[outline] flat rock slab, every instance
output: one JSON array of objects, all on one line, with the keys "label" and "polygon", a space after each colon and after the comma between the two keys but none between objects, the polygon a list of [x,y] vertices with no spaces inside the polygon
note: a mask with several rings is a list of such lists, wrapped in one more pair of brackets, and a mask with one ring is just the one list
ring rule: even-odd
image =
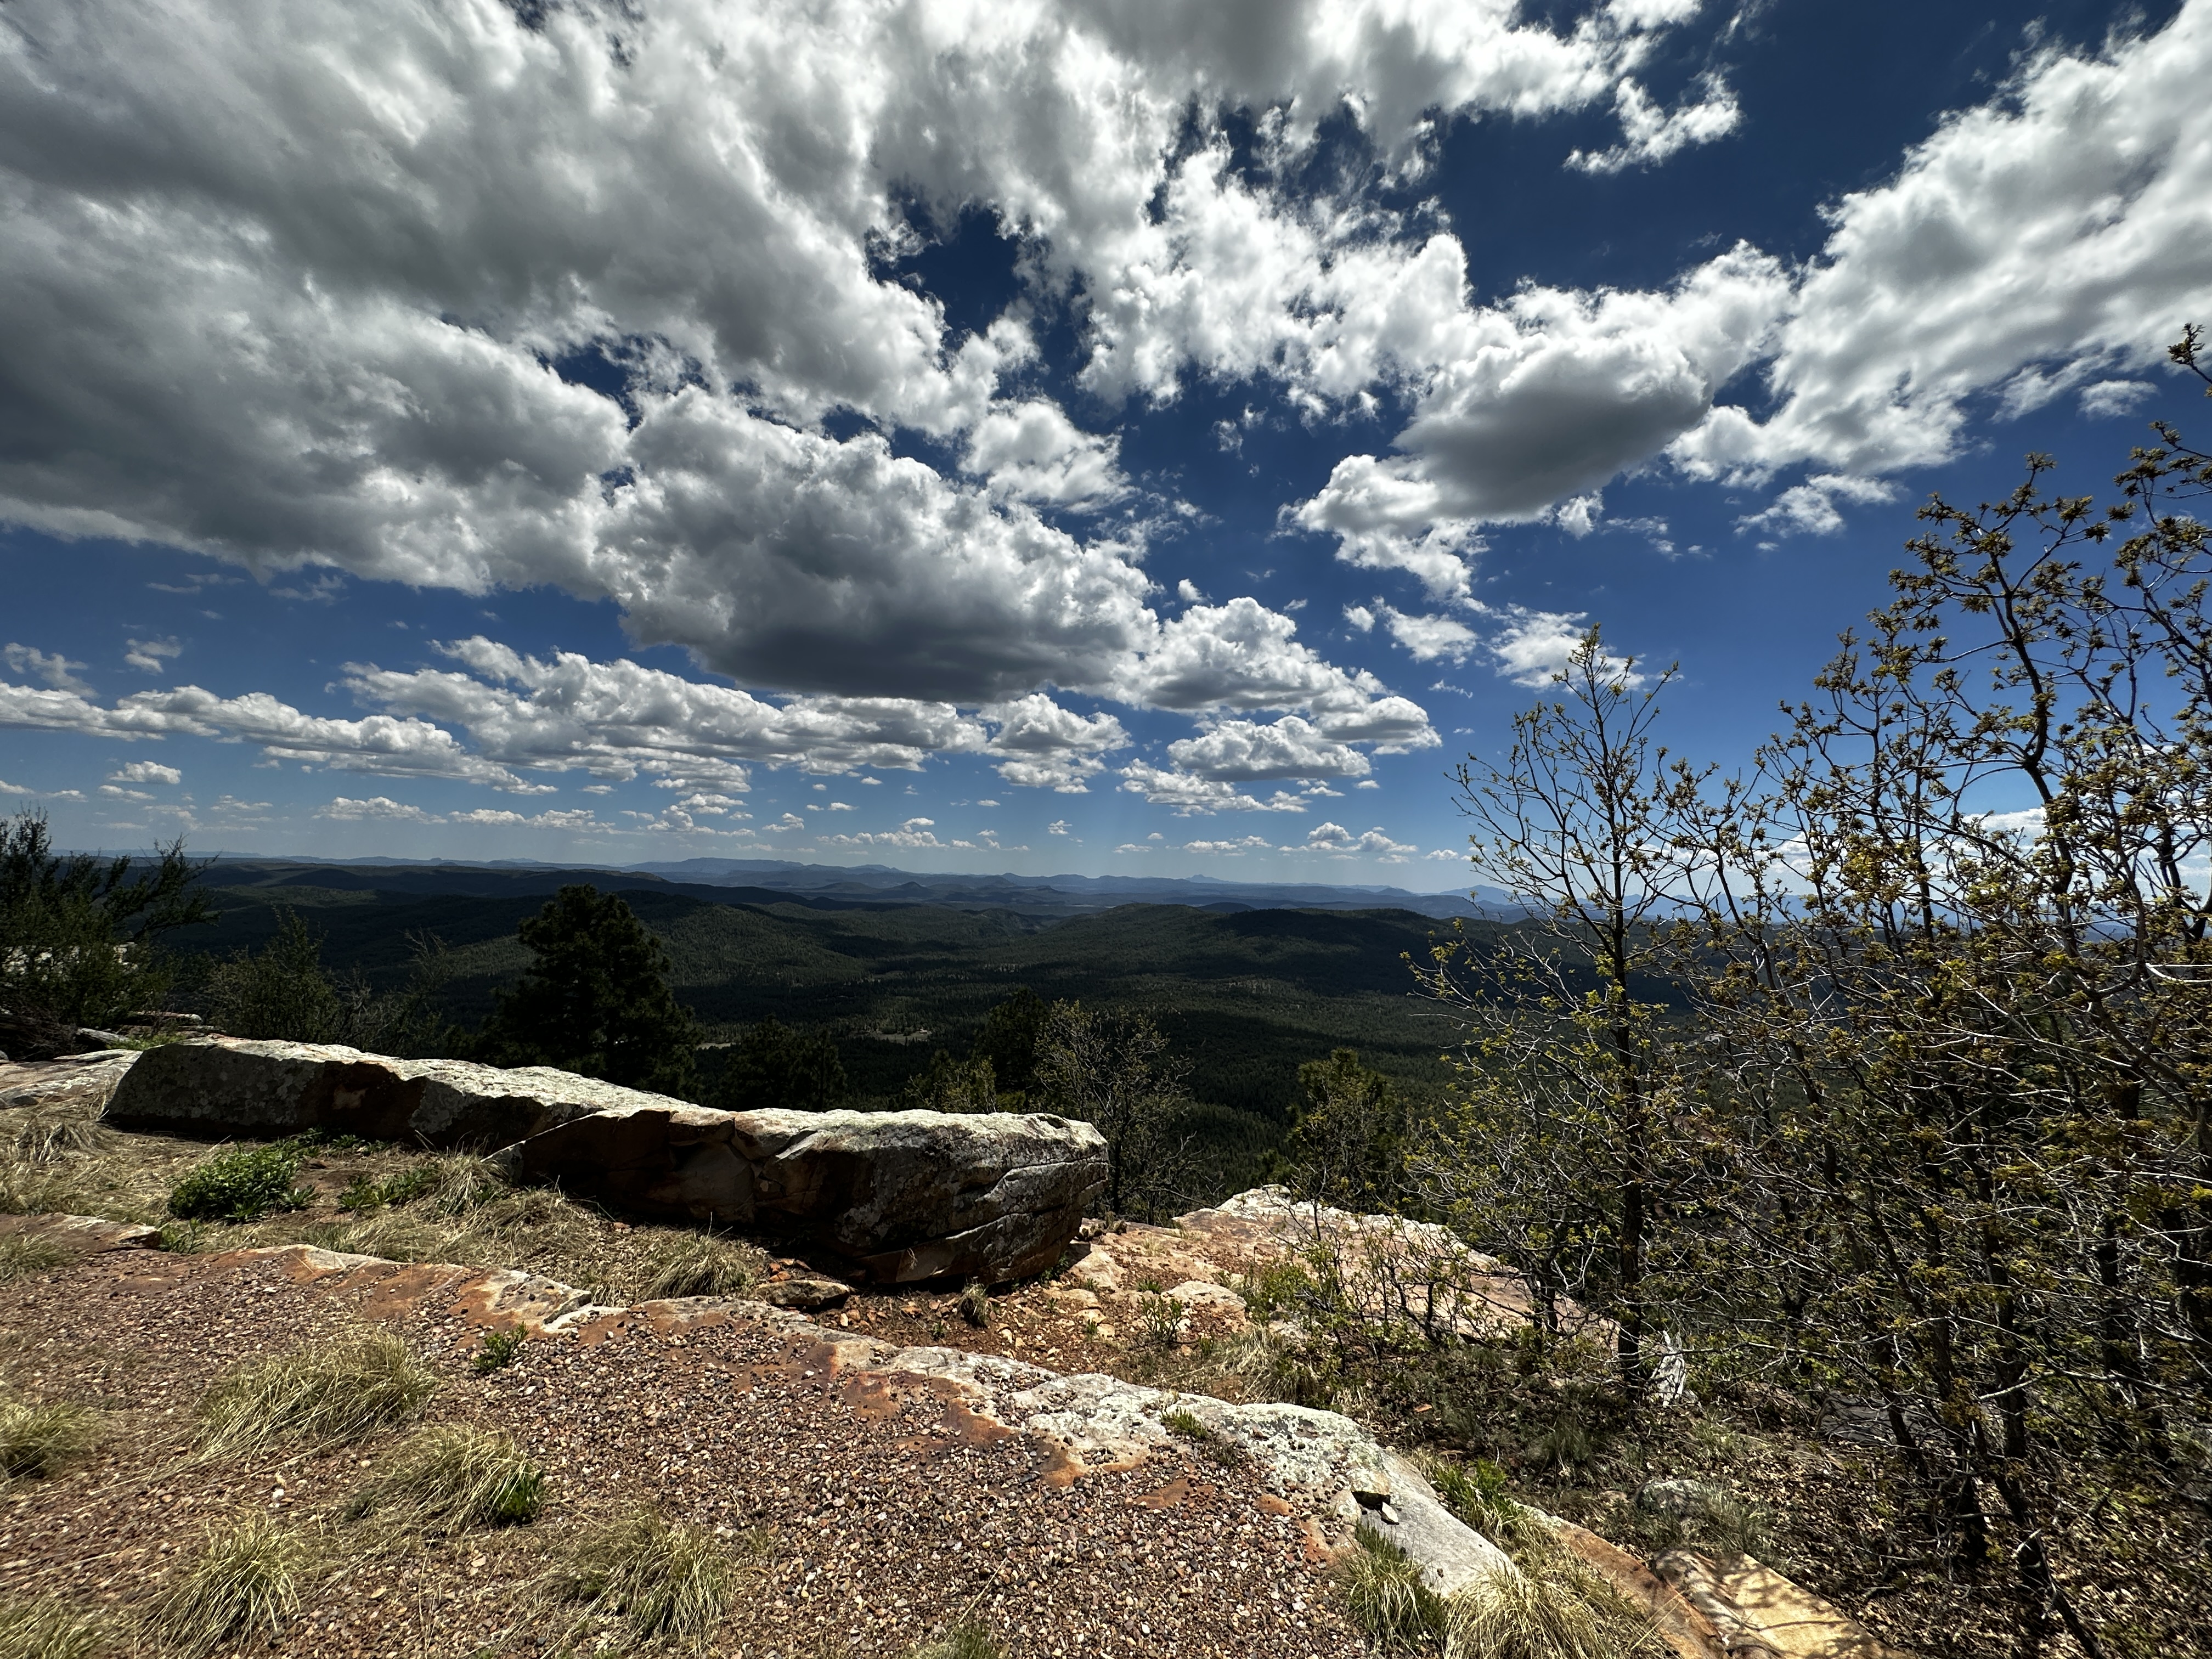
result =
[{"label": "flat rock slab", "polygon": [[279,1139],[308,1130],[443,1147],[502,1148],[569,1119],[608,1110],[681,1104],[664,1097],[587,1079],[551,1067],[502,1068],[456,1060],[397,1059],[340,1046],[216,1038],[167,1044],[141,1054],[115,1087],[104,1116],[116,1127],[207,1138]]},{"label": "flat rock slab", "polygon": [[149,1247],[158,1236],[156,1228],[64,1212],[28,1215],[0,1215],[0,1238],[13,1237],[42,1238],[72,1255],[83,1256],[111,1250]]},{"label": "flat rock slab", "polygon": [[57,1108],[96,1115],[106,1107],[124,1075],[141,1056],[137,1050],[106,1050],[48,1060],[0,1062],[0,1108]]},{"label": "flat rock slab", "polygon": [[805,1238],[833,1252],[854,1276],[876,1282],[910,1283],[957,1276],[1000,1283],[1048,1270],[1057,1262],[1109,1176],[1105,1140],[1092,1126],[1046,1115],[762,1111],[729,1112],[664,1103],[577,1117],[529,1139],[506,1155],[510,1174],[518,1181],[551,1183],[653,1218],[692,1220]]}]

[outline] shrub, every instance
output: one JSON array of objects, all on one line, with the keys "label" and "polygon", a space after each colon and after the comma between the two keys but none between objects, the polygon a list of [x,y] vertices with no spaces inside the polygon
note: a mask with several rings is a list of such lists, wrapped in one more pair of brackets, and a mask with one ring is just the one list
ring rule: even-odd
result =
[{"label": "shrub", "polygon": [[104,1424],[100,1412],[76,1403],[60,1402],[33,1405],[17,1401],[0,1401],[0,1476],[9,1480],[45,1478],[74,1458],[89,1451],[97,1443]]},{"label": "shrub", "polygon": [[293,1185],[301,1160],[300,1150],[289,1142],[279,1142],[259,1147],[240,1147],[216,1153],[187,1172],[173,1187],[168,1200],[169,1213],[180,1219],[252,1221],[277,1208],[301,1208],[312,1200],[312,1193]]},{"label": "shrub", "polygon": [[203,1404],[203,1446],[219,1455],[288,1441],[322,1449],[356,1442],[413,1416],[437,1385],[434,1375],[416,1359],[398,1337],[383,1331],[368,1331],[249,1364],[213,1386]]},{"label": "shrub", "polygon": [[1173,1297],[1157,1292],[1156,1286],[1153,1291],[1139,1296],[1137,1304],[1141,1340],[1152,1348],[1164,1350],[1174,1347],[1183,1331],[1184,1305]]},{"label": "shrub", "polygon": [[368,1483],[349,1503],[348,1514],[355,1519],[379,1510],[403,1510],[405,1523],[415,1528],[445,1530],[518,1524],[534,1520],[544,1503],[546,1475],[508,1436],[467,1425],[438,1425],[418,1431],[397,1449],[387,1468]]},{"label": "shrub", "polygon": [[[730,1557],[711,1534],[697,1527],[671,1523],[652,1509],[642,1506],[588,1528],[572,1546],[566,1561],[549,1575],[544,1585],[555,1596],[620,1613],[639,1641],[665,1638],[702,1647],[725,1619],[733,1589],[734,1569]],[[756,1544],[757,1553],[766,1550],[763,1540]]]},{"label": "shrub", "polygon": [[72,1254],[49,1237],[18,1234],[0,1237],[0,1283],[51,1271],[72,1261]]},{"label": "shrub", "polygon": [[84,1613],[55,1598],[44,1597],[34,1600],[0,1601],[0,1659],[85,1659],[100,1644],[104,1632],[98,1615]]},{"label": "shrub", "polygon": [[315,1559],[312,1541],[264,1510],[251,1510],[229,1524],[212,1523],[204,1529],[200,1552],[155,1604],[152,1625],[173,1646],[190,1655],[206,1654],[235,1638],[274,1638],[299,1613],[301,1580]]}]

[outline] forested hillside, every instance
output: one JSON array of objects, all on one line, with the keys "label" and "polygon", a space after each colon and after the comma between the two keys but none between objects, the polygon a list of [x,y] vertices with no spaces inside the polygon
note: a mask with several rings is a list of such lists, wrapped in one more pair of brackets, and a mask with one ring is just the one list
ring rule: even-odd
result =
[{"label": "forested hillside", "polygon": [[[325,935],[324,965],[389,989],[406,978],[416,939],[435,936],[453,954],[444,998],[452,1018],[471,1024],[490,1011],[494,990],[519,976],[528,960],[515,928],[563,883],[589,881],[621,894],[670,951],[678,992],[716,1042],[765,1017],[834,1036],[859,1103],[888,1103],[939,1048],[963,1054],[989,1007],[1024,985],[1047,1000],[1151,1009],[1190,1070],[1194,1097],[1275,1127],[1288,1123],[1299,1065],[1347,1045],[1419,1097],[1435,1094],[1447,1075],[1438,1055],[1455,1035],[1438,1006],[1421,997],[1406,957],[1421,960],[1452,925],[1407,911],[1217,910],[1144,903],[1061,919],[1000,908],[809,902],[762,890],[692,885],[597,872],[222,863],[206,872],[222,920],[178,941],[201,960],[263,945],[289,908]],[[1472,938],[1495,934],[1497,924],[1468,922]]]}]

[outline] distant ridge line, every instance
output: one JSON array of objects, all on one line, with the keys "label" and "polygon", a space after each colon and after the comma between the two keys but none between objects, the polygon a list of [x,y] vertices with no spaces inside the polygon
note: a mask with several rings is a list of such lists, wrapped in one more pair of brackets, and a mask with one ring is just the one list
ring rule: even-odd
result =
[{"label": "distant ridge line", "polygon": [[1170,904],[1211,909],[1401,909],[1440,919],[1507,916],[1518,911],[1504,896],[1484,890],[1425,893],[1391,886],[1290,882],[1245,882],[1205,875],[1181,878],[1109,875],[930,874],[880,865],[829,866],[784,860],[698,858],[617,866],[573,860],[405,859],[381,855],[330,860],[289,854],[217,854],[212,859],[218,866],[254,866],[359,871],[434,871],[465,880],[469,871],[520,877],[549,872],[574,872],[580,877],[629,878],[647,884],[747,890],[805,901],[868,904],[912,904],[1080,912],[1131,903]]}]

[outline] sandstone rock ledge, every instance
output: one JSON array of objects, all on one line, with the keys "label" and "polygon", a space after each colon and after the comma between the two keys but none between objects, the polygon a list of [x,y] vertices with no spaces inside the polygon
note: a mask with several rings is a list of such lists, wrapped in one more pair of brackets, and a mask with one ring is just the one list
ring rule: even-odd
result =
[{"label": "sandstone rock ledge", "polygon": [[1057,1261],[1109,1177],[1105,1140],[1092,1126],[1048,1115],[755,1111],[734,1113],[659,1102],[574,1118],[514,1147],[503,1157],[512,1178],[602,1198],[630,1212],[809,1238],[838,1255],[848,1273],[878,1283],[908,1283],[954,1276],[1001,1282],[1048,1270]]},{"label": "sandstone rock ledge", "polygon": [[502,1068],[457,1060],[398,1059],[340,1046],[210,1037],[149,1049],[127,1068],[108,1102],[105,1119],[115,1127],[193,1136],[278,1138],[311,1129],[445,1148],[505,1146],[571,1118],[605,1110],[671,1103],[666,1098],[547,1067]]},{"label": "sandstone rock ledge", "polygon": [[1000,1283],[1052,1268],[1108,1180],[1105,1141],[1091,1126],[1047,1115],[760,1111],[724,1112],[544,1067],[502,1068],[453,1060],[398,1059],[337,1047],[215,1037],[167,1045],[99,1067],[60,1068],[40,1087],[108,1090],[104,1121],[116,1127],[205,1137],[279,1138],[312,1130],[437,1147],[498,1149],[516,1180],[562,1188],[641,1216],[716,1224],[804,1243],[836,1255],[846,1276],[884,1283],[972,1277]]}]

